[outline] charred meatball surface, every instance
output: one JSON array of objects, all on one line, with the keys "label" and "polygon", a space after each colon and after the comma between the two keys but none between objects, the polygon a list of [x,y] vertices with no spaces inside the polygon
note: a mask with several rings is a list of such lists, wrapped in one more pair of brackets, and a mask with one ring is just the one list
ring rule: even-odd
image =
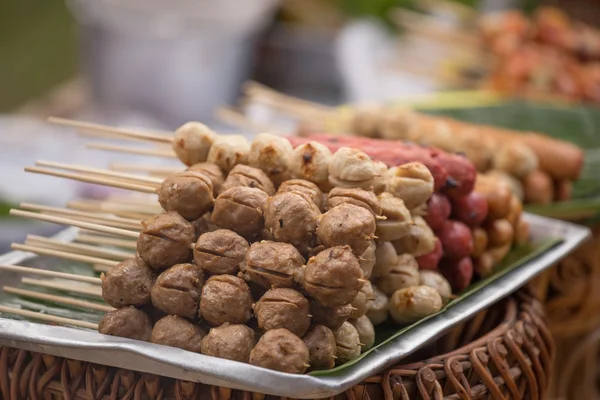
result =
[{"label": "charred meatball surface", "polygon": [[152,330],[152,323],[148,315],[144,312],[132,306],[127,306],[111,311],[105,314],[98,327],[98,331],[103,334],[145,341],[150,341]]},{"label": "charred meatball surface", "polygon": [[151,293],[152,301],[153,305],[167,314],[175,315],[191,319],[195,318],[198,312],[202,284],[204,283],[204,275],[202,269],[194,264],[177,264],[160,274],[153,287]]},{"label": "charred meatball surface", "polygon": [[150,295],[152,287],[156,278],[154,271],[141,260],[131,259],[122,262],[113,267],[109,272],[102,276],[102,296],[106,303],[116,308],[129,305],[138,306],[142,306],[150,303]]},{"label": "charred meatball surface", "polygon": [[137,251],[141,259],[154,269],[161,269],[169,267],[176,264],[188,262],[191,258],[191,245],[195,238],[195,234],[193,226],[176,212],[169,212],[153,216],[146,220],[142,221],[142,228],[137,243]]},{"label": "charred meatball surface", "polygon": [[215,275],[208,279],[202,290],[200,305],[200,316],[213,326],[219,326],[225,323],[240,324],[246,323],[252,317],[252,307],[253,301],[249,287],[243,279],[230,275]]}]

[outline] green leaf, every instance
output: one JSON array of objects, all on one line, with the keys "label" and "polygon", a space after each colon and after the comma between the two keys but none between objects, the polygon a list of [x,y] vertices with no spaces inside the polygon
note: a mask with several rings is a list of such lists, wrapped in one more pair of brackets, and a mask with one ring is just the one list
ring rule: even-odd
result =
[{"label": "green leaf", "polygon": [[514,101],[506,103],[480,107],[460,108],[428,109],[422,111],[434,115],[441,115],[469,122],[492,125],[515,130],[541,132],[552,137],[573,143],[584,149],[584,164],[580,179],[573,184],[573,199],[570,201],[541,206],[537,205],[527,206],[526,210],[531,212],[550,217],[583,221],[595,218],[600,216],[600,176],[598,172],[600,165],[600,109],[581,106],[574,107]]},{"label": "green leaf", "polygon": [[424,322],[463,301],[486,286],[491,284],[496,280],[542,254],[563,241],[560,239],[546,239],[536,242],[530,243],[520,246],[514,248],[496,268],[494,273],[488,277],[475,282],[455,299],[450,302],[437,313],[427,317],[409,326],[400,328],[396,325],[390,322],[376,328],[376,345],[369,350],[363,353],[357,358],[345,364],[329,370],[311,372],[311,375],[318,376],[327,376],[337,374],[344,371],[348,367],[357,363],[370,353],[376,350],[384,344],[417,327]]}]

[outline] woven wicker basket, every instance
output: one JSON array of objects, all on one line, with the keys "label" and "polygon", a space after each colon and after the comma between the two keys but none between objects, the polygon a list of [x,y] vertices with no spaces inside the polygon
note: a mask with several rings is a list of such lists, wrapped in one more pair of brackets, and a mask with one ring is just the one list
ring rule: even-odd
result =
[{"label": "woven wicker basket", "polygon": [[[502,399],[515,398],[544,399],[552,364],[554,345],[544,320],[543,307],[528,288],[524,290],[478,314],[467,322],[461,324],[411,358],[425,360],[396,366],[357,385],[335,398],[345,399],[476,399],[483,398]],[[132,371],[98,365],[0,346],[0,391],[3,400],[34,399],[84,399],[88,400],[113,399],[262,399],[274,397],[142,374]]]},{"label": "woven wicker basket", "polygon": [[556,361],[550,391],[553,397],[567,399],[592,399],[600,397],[600,392],[597,377],[599,372],[600,354],[600,226],[594,226],[593,231],[593,238],[587,242],[558,264],[541,275],[535,283],[540,299],[544,302],[550,330],[556,341],[557,349]]}]

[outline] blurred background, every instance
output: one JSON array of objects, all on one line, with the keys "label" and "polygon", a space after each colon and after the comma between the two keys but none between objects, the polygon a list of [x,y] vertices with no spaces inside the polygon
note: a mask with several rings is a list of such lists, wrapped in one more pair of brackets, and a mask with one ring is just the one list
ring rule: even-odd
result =
[{"label": "blurred background", "polygon": [[[600,35],[594,26],[600,21],[600,0],[480,0],[175,0],[168,2],[153,0],[5,0],[0,3],[0,133],[2,180],[0,184],[0,214],[6,218],[7,209],[16,201],[35,200],[58,204],[75,196],[102,196],[98,188],[39,176],[25,175],[21,168],[42,159],[104,164],[110,160],[105,152],[82,151],[82,144],[90,140],[40,122],[49,115],[94,121],[117,126],[132,126],[171,131],[188,120],[201,120],[220,130],[221,121],[214,116],[218,107],[236,105],[245,81],[252,79],[289,95],[328,105],[399,101],[413,102],[426,94],[451,91],[452,95],[437,99],[437,105],[452,106],[455,102],[489,103],[505,97],[570,104],[594,105],[600,101]],[[0,250],[6,250],[6,243],[32,229],[6,219],[1,225]],[[137,156],[123,155],[119,160],[125,162]]]}]

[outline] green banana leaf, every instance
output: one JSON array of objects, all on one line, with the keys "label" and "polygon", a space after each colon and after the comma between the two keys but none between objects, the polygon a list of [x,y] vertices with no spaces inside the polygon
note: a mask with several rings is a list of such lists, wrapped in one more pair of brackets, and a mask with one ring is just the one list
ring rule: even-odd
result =
[{"label": "green banana leaf", "polygon": [[422,111],[429,114],[445,116],[469,122],[491,125],[517,130],[541,132],[550,136],[576,144],[583,149],[585,159],[581,177],[573,186],[573,200],[547,205],[531,205],[525,207],[526,211],[550,217],[588,222],[596,220],[600,215],[600,176],[597,172],[600,165],[600,109],[580,106],[571,107],[515,101],[506,103],[466,108],[427,109]]},{"label": "green banana leaf", "polygon": [[340,373],[350,366],[358,362],[371,352],[376,350],[386,343],[413,329],[421,324],[425,321],[463,301],[473,294],[520,266],[544,253],[561,242],[561,239],[546,239],[541,241],[533,242],[513,248],[507,256],[496,268],[494,273],[488,277],[480,280],[474,283],[454,299],[447,304],[436,314],[431,315],[408,326],[400,328],[391,322],[376,327],[376,343],[371,349],[361,354],[358,358],[332,369],[328,370],[311,372],[311,375],[318,376],[326,376]]}]

